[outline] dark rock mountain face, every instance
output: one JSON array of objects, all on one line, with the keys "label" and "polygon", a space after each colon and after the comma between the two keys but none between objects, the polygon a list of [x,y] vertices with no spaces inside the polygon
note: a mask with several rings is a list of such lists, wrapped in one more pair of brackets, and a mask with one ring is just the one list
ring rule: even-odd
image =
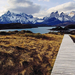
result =
[{"label": "dark rock mountain face", "polygon": [[[49,17],[45,17],[43,19],[35,18],[32,15],[28,15],[24,13],[20,13],[20,14],[13,13],[9,11],[4,14],[0,17],[0,24],[9,24],[9,23],[21,23],[21,24],[46,24],[46,25],[62,25],[63,22],[65,25],[67,25],[67,23],[72,23],[75,22],[75,15],[71,17],[71,16],[69,16],[66,14],[62,12],[62,13],[59,14],[57,10],[56,12],[52,12]],[[66,23],[66,24],[65,23]]]},{"label": "dark rock mountain face", "polygon": [[50,25],[55,25],[61,23],[62,23],[62,22],[54,17],[46,19],[42,22],[45,24]]}]

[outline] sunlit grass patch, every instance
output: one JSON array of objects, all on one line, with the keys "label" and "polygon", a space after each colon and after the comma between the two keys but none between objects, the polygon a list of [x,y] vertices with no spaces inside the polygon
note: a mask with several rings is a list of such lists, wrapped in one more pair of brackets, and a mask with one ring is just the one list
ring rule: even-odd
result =
[{"label": "sunlit grass patch", "polygon": [[70,36],[74,43],[75,43],[75,35],[70,35]]},{"label": "sunlit grass patch", "polygon": [[7,74],[8,75],[12,75],[10,74],[16,75],[20,75],[18,74],[25,75],[50,75],[50,73],[54,64],[59,48],[63,38],[63,35],[59,34],[60,35],[49,33],[51,34],[42,34],[38,33],[36,34],[29,32],[29,33],[24,31],[18,32],[19,31],[14,32],[14,35],[13,32],[9,32],[13,34],[7,35],[0,35],[0,58],[1,56],[0,63],[0,74],[3,75]]}]

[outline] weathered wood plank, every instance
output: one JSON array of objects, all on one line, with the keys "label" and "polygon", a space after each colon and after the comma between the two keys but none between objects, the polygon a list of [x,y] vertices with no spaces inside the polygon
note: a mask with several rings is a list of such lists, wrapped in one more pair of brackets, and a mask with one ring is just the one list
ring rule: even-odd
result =
[{"label": "weathered wood plank", "polygon": [[52,71],[51,75],[75,75],[75,46],[72,40],[69,35],[65,34],[63,39],[62,42],[62,43],[59,50],[55,63]]}]

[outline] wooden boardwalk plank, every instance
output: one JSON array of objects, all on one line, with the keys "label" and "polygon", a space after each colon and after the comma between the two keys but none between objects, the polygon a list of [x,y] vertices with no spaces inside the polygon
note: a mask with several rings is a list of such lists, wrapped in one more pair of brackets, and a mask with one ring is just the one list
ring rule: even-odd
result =
[{"label": "wooden boardwalk plank", "polygon": [[62,43],[59,50],[55,63],[52,71],[51,75],[75,75],[75,46],[72,40],[68,34],[65,34],[63,39],[62,42]]}]

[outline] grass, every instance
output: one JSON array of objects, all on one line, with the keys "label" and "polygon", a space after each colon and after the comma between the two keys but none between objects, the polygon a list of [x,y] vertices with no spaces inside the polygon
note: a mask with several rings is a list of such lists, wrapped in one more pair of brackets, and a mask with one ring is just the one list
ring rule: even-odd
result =
[{"label": "grass", "polygon": [[75,43],[75,35],[70,35],[70,36],[74,43]]},{"label": "grass", "polygon": [[4,32],[4,34],[0,34],[0,75],[50,75],[51,71],[55,61],[59,48],[63,38],[63,35],[59,34],[54,34],[50,33],[46,34],[41,34],[39,33],[35,34],[29,31],[16,31],[14,32]]}]

